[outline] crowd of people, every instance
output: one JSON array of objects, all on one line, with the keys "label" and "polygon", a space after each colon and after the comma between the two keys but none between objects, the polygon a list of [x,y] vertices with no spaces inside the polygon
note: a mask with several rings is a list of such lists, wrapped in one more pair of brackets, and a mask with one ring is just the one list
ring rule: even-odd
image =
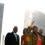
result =
[{"label": "crowd of people", "polygon": [[[45,45],[45,38],[42,34],[42,30],[43,31],[41,28],[38,32],[38,28],[35,24],[34,26],[28,26],[28,27],[23,29],[23,35],[21,37],[21,45]],[[14,30],[10,33],[7,33],[6,37],[5,38],[5,45],[19,45],[19,36],[20,35],[16,34],[18,30],[18,27],[16,26],[12,29]]]}]

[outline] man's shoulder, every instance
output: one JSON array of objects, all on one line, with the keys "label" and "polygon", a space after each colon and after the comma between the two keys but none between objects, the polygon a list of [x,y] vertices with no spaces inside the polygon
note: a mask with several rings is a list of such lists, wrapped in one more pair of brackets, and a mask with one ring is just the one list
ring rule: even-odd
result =
[{"label": "man's shoulder", "polygon": [[5,35],[10,35],[12,33],[9,32]]},{"label": "man's shoulder", "polygon": [[8,37],[13,33],[10,32],[9,31],[6,35],[6,37]]},{"label": "man's shoulder", "polygon": [[19,37],[18,33],[17,36]]}]

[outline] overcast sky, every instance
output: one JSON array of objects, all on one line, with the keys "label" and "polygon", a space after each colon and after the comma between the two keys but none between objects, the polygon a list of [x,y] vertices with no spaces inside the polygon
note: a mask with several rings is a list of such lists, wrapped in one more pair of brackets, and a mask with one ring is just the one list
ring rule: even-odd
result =
[{"label": "overcast sky", "polygon": [[[42,11],[40,12],[45,13],[45,1],[43,0],[1,0],[0,2],[4,3],[4,8],[3,21],[2,28],[3,32],[2,30],[3,34],[5,32],[6,33],[10,31],[12,31],[13,26],[16,25],[19,27],[19,33],[22,32],[24,24],[25,11],[28,10],[32,13],[33,12],[37,10],[38,11]],[[6,31],[6,29],[7,29],[7,30]]]}]

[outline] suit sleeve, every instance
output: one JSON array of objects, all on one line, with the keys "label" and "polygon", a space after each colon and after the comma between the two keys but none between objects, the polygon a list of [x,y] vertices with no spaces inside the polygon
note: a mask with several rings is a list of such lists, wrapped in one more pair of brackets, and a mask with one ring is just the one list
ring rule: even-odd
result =
[{"label": "suit sleeve", "polygon": [[20,41],[19,40],[20,39],[18,35],[18,44],[19,45]]},{"label": "suit sleeve", "polygon": [[9,39],[9,37],[10,33],[8,33],[5,38],[5,45],[8,45]]}]

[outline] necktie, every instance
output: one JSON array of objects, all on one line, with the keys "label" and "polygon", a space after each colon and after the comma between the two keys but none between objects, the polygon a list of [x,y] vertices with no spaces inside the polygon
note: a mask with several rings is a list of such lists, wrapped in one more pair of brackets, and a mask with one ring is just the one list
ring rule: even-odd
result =
[{"label": "necktie", "polygon": [[16,39],[17,42],[17,35],[15,35]]},{"label": "necktie", "polygon": [[16,40],[17,42],[17,35],[18,34],[14,33]]}]

